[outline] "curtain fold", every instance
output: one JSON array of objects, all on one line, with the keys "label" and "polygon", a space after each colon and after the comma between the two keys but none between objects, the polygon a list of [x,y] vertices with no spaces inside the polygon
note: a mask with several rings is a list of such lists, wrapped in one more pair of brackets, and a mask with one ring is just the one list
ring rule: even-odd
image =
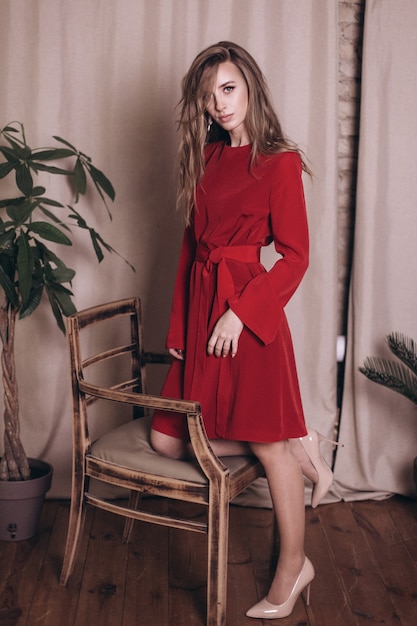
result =
[{"label": "curtain fold", "polygon": [[341,419],[340,439],[346,444],[337,454],[335,472],[337,493],[345,500],[383,498],[395,493],[412,496],[416,494],[413,478],[413,460],[417,455],[417,418],[415,405],[400,395],[368,380],[358,370],[367,356],[383,356],[394,359],[384,339],[391,331],[398,331],[417,339],[416,307],[417,295],[414,254],[417,232],[417,178],[414,171],[414,154],[417,149],[417,127],[415,117],[417,106],[417,73],[411,69],[412,60],[417,58],[417,12],[414,0],[400,0],[395,3],[366,0],[358,178],[353,270],[350,294],[348,340],[345,385]]},{"label": "curtain fold", "polygon": [[[180,96],[180,82],[194,57],[204,47],[223,39],[233,40],[250,50],[266,75],[281,122],[291,138],[305,150],[316,178],[305,180],[312,246],[311,265],[303,284],[288,309],[293,334],[307,422],[330,435],[336,418],[336,345],[337,147],[337,3],[332,0],[209,0],[70,0],[2,0],[0,7],[0,35],[2,43],[0,62],[0,126],[12,120],[22,120],[32,146],[48,145],[53,135],[60,135],[91,156],[96,165],[107,174],[117,190],[112,223],[87,199],[89,219],[106,240],[136,266],[135,274],[115,255],[97,264],[86,239],[66,253],[66,262],[77,271],[73,286],[77,309],[137,293],[143,300],[147,349],[164,349],[176,265],[183,227],[181,217],[175,213],[175,162],[178,140],[175,124],[175,106]],[[31,317],[17,324],[17,359],[23,438],[30,456],[41,456],[53,464],[56,471],[50,497],[69,496],[71,455],[71,400],[66,340],[54,325],[46,303]],[[265,263],[272,262],[272,250],[266,251]],[[62,190],[68,203],[72,198],[66,187]]]}]

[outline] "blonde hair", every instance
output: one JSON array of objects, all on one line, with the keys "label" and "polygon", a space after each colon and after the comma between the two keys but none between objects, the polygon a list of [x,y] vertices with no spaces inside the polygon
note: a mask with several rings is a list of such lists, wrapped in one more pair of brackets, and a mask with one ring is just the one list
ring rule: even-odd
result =
[{"label": "blonde hair", "polygon": [[228,141],[229,134],[214,122],[209,127],[209,117],[206,110],[207,87],[213,85],[219,64],[230,61],[240,70],[246,82],[248,90],[248,107],[245,123],[252,147],[251,166],[254,164],[259,154],[271,154],[283,151],[297,151],[300,155],[304,171],[311,173],[300,150],[284,134],[273,107],[268,87],[264,75],[251,55],[239,45],[227,41],[220,42],[205,49],[197,55],[182,82],[182,97],[179,103],[180,112],[178,125],[182,135],[179,150],[179,160],[180,174],[177,205],[183,208],[186,224],[190,223],[191,212],[195,201],[196,188],[204,172],[205,164],[204,151],[206,144],[221,140]]}]

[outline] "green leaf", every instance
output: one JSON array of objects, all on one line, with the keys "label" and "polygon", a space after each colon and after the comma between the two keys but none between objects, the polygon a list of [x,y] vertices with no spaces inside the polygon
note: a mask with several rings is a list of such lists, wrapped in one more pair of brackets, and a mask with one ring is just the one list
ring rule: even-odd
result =
[{"label": "green leaf", "polygon": [[0,201],[0,207],[16,206],[20,206],[21,205],[27,201],[25,197],[21,196],[17,198],[12,198],[1,200]]},{"label": "green leaf", "polygon": [[38,201],[28,202],[24,202],[19,205],[12,205],[7,207],[6,211],[8,216],[14,221],[15,227],[20,225],[26,222],[29,218],[32,212],[39,206],[40,200]]},{"label": "green leaf", "polygon": [[71,246],[72,244],[71,240],[60,230],[51,224],[45,222],[41,222],[37,221],[39,222],[34,222],[28,225],[28,230],[38,235],[44,239],[60,244]]},{"label": "green leaf", "polygon": [[108,252],[114,253],[126,263],[134,272],[136,271],[133,265],[129,262],[113,248],[107,243],[103,239],[93,228],[89,227],[84,219],[72,206],[68,205],[68,207],[72,212],[68,217],[77,221],[77,226],[82,229],[85,229],[89,231],[93,246],[94,249],[99,262],[103,259],[103,254],[101,248],[102,245]]},{"label": "green leaf", "polygon": [[13,126],[9,126],[9,125],[0,130],[0,134],[4,134],[6,133],[13,132],[17,133],[20,132],[19,130],[14,128]]},{"label": "green leaf", "polygon": [[76,308],[72,301],[71,296],[73,295],[71,291],[58,284],[52,283],[46,283],[45,287],[47,291],[48,296],[55,318],[60,329],[65,333],[65,326],[63,321],[62,314],[67,317],[75,313],[76,312]]},{"label": "green leaf", "polygon": [[46,191],[45,187],[41,186],[34,186],[32,190],[32,196],[39,196],[43,195]]},{"label": "green leaf", "polygon": [[7,275],[12,283],[14,283],[14,280],[16,268],[16,247],[13,242],[9,247],[3,247],[0,251],[0,264],[3,268],[3,270]]},{"label": "green leaf", "polygon": [[44,287],[42,283],[36,287],[37,288],[32,289],[29,300],[26,306],[22,306],[19,315],[19,319],[25,318],[31,315],[36,309],[40,303],[42,296]]},{"label": "green leaf", "polygon": [[89,172],[96,186],[98,185],[113,202],[115,198],[115,192],[113,186],[107,177],[103,173],[90,163],[88,167]]},{"label": "green leaf", "polygon": [[[43,260],[44,265],[50,267],[52,262],[56,267],[56,268],[64,272],[68,272],[68,278],[71,273],[71,278],[67,281],[70,282],[75,274],[75,271],[67,267],[63,261],[51,250],[46,247],[42,242],[36,240],[36,246],[40,256]],[[51,268],[51,274],[53,275],[53,271]],[[56,282],[60,282],[59,280]]]},{"label": "green leaf", "polygon": [[70,269],[66,267],[64,263],[60,261],[59,266],[54,267],[54,262],[48,253],[46,247],[43,253],[44,265],[44,270],[45,282],[49,283],[63,286],[63,283],[68,282],[69,284],[75,275],[75,271]]},{"label": "green leaf", "polygon": [[48,204],[46,205],[62,208],[64,208],[65,205],[57,201],[44,197],[42,197],[41,200],[42,204]]},{"label": "green leaf", "polygon": [[32,154],[32,158],[35,160],[45,161],[65,158],[73,156],[73,150],[66,149],[50,148],[52,149],[48,149],[39,151],[34,151]]},{"label": "green leaf", "polygon": [[23,305],[27,306],[32,285],[32,277],[34,266],[34,261],[31,249],[27,235],[22,231],[17,240],[18,253],[17,254],[17,269],[19,289],[21,296]]},{"label": "green leaf", "polygon": [[27,197],[31,194],[33,187],[33,180],[29,168],[26,164],[20,164],[16,169],[16,182],[17,186],[22,193]]},{"label": "green leaf", "polygon": [[70,232],[71,232],[70,228],[59,219],[55,214],[48,210],[40,204],[39,207],[40,211],[47,217],[52,221],[59,225],[66,230]]},{"label": "green leaf", "polygon": [[65,140],[58,136],[53,136],[53,138],[57,141],[66,145],[72,150],[74,154],[78,154],[78,152],[76,148],[66,140]]},{"label": "green leaf", "polygon": [[53,166],[48,166],[38,162],[32,161],[31,166],[37,170],[44,171],[53,174],[57,174],[69,176],[73,176],[71,171],[60,168]]},{"label": "green leaf", "polygon": [[5,252],[5,249],[10,249],[15,236],[15,231],[14,229],[10,229],[0,233],[0,248],[3,253]]},{"label": "green leaf", "polygon": [[49,301],[56,321],[58,326],[65,336],[66,330],[62,315],[59,306],[55,297],[54,290],[50,288],[50,286],[46,284],[46,289]]},{"label": "green leaf", "polygon": [[13,283],[8,276],[4,270],[2,264],[0,264],[0,283],[8,299],[14,307],[19,308],[19,300]]},{"label": "green leaf", "polygon": [[[132,269],[132,271],[136,272],[135,267],[126,259],[111,246],[106,242],[104,240],[94,229],[90,228],[89,227],[90,235],[93,241],[93,247],[96,242],[97,246],[101,244],[108,252],[116,254],[120,258]],[[100,263],[100,258],[99,261]]]},{"label": "green leaf", "polygon": [[82,164],[79,158],[76,161],[73,172],[74,176],[74,180],[75,188],[77,195],[78,199],[78,194],[85,195],[87,186],[87,182],[85,172]]},{"label": "green leaf", "polygon": [[89,228],[90,236],[94,250],[99,263],[103,260],[104,256],[100,244],[99,237],[97,237],[97,234],[93,229]]},{"label": "green leaf", "polygon": [[13,162],[5,162],[0,164],[0,179],[6,177],[15,167],[15,163]]},{"label": "green leaf", "polygon": [[70,295],[64,291],[56,290],[54,292],[55,297],[64,316],[67,317],[76,313],[76,308],[72,300]]},{"label": "green leaf", "polygon": [[61,284],[66,283],[71,283],[76,273],[73,269],[66,267],[60,267],[52,270],[51,274],[54,282]]},{"label": "green leaf", "polygon": [[27,160],[31,155],[31,150],[29,146],[24,142],[20,141],[19,139],[15,139],[7,135],[6,138],[14,153],[14,158],[18,158],[22,160]]},{"label": "green leaf", "polygon": [[13,149],[10,148],[6,146],[0,146],[0,151],[7,160],[8,161],[13,163],[16,164],[20,162],[20,160],[16,155],[16,154]]},{"label": "green leaf", "polygon": [[69,218],[74,219],[77,221],[77,225],[79,228],[88,229],[88,226],[85,220],[72,206],[68,205],[68,208],[73,212],[68,215]]}]

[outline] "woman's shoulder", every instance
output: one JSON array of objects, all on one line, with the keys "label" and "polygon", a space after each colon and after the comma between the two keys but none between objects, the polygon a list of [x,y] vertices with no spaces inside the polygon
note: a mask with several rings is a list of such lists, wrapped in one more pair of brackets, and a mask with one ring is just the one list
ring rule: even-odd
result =
[{"label": "woman's shoulder", "polygon": [[294,169],[301,170],[302,168],[302,162],[300,154],[295,150],[283,150],[270,154],[264,154],[260,156],[259,165],[262,167],[266,167],[272,170]]},{"label": "woman's shoulder", "polygon": [[271,159],[277,162],[292,161],[297,162],[301,162],[301,156],[297,150],[286,150],[285,149],[269,154],[263,155],[263,159]]},{"label": "woman's shoulder", "polygon": [[204,150],[206,158],[208,158],[213,154],[218,151],[220,151],[223,147],[225,142],[221,141],[217,141],[206,144]]}]

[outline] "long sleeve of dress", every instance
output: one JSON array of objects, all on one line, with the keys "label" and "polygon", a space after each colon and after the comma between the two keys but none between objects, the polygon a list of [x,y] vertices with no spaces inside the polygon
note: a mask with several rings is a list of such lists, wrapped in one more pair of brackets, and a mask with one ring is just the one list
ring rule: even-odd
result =
[{"label": "long sleeve of dress", "polygon": [[247,327],[259,337],[264,344],[269,344],[275,339],[283,316],[283,310],[298,286],[307,268],[309,248],[307,219],[302,179],[301,161],[298,154],[289,152],[281,155],[278,161],[276,175],[272,184],[270,196],[270,214],[272,235],[276,251],[282,255],[269,272],[261,273],[250,281],[242,292],[229,299],[229,305]]},{"label": "long sleeve of dress", "polygon": [[196,245],[192,227],[187,227],[184,232],[175,283],[173,299],[170,317],[170,324],[166,342],[167,348],[172,348],[185,349],[185,344],[187,319],[189,298],[189,288],[191,267],[194,259]]}]

